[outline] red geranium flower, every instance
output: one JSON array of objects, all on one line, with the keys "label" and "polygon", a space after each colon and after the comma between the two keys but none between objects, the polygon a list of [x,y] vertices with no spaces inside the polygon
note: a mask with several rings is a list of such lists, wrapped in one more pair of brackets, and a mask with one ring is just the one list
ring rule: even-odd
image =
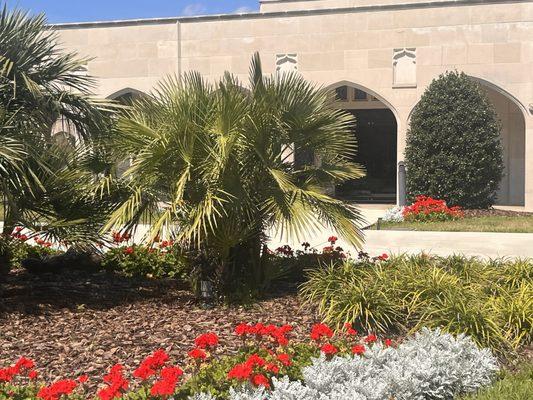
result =
[{"label": "red geranium flower", "polygon": [[384,343],[386,347],[391,347],[392,345],[393,344],[391,339],[385,339]]},{"label": "red geranium flower", "polygon": [[134,248],[131,246],[128,247],[124,249],[124,254],[129,255],[133,254],[134,252]]},{"label": "red geranium flower", "polygon": [[254,386],[262,386],[266,388],[270,388],[270,382],[268,378],[264,375],[260,374],[257,374],[253,376],[251,381]]},{"label": "red geranium flower", "polygon": [[218,346],[219,340],[218,336],[214,333],[210,332],[211,333],[206,333],[201,335],[195,339],[195,343],[198,348],[203,349],[214,347]]},{"label": "red geranium flower", "polygon": [[188,352],[189,357],[190,357],[197,360],[201,359],[202,360],[206,359],[207,355],[205,351],[201,349],[197,348],[196,348]]},{"label": "red geranium flower", "polygon": [[316,341],[320,341],[321,339],[325,337],[329,338],[333,337],[333,331],[325,324],[315,324],[312,328],[311,335],[311,339]]},{"label": "red geranium flower", "polygon": [[330,242],[332,246],[337,242],[338,238],[335,236],[333,235],[328,238],[328,242]]},{"label": "red geranium flower", "polygon": [[291,366],[292,364],[291,358],[290,355],[283,353],[277,355],[277,359],[285,366]]},{"label": "red geranium flower", "polygon": [[352,353],[358,355],[362,355],[366,352],[364,351],[366,350],[364,345],[356,345],[352,347]]},{"label": "red geranium flower", "polygon": [[365,342],[369,344],[373,343],[377,341],[377,336],[373,334],[369,334],[364,340]]},{"label": "red geranium flower", "polygon": [[30,380],[34,380],[37,379],[38,375],[39,375],[37,371],[33,370],[29,372],[28,376]]},{"label": "red geranium flower", "polygon": [[358,334],[357,330],[353,329],[353,328],[352,324],[348,323],[345,323],[344,328],[345,326],[346,333],[347,335],[352,336],[356,336]]},{"label": "red geranium flower", "polygon": [[47,387],[44,387],[39,390],[37,397],[46,400],[58,400],[64,395],[70,395],[74,390],[77,386],[77,382],[73,380],[61,380]]},{"label": "red geranium flower", "polygon": [[251,375],[253,370],[252,366],[248,365],[247,363],[242,363],[244,364],[238,364],[233,367],[228,373],[228,376],[227,374],[228,379],[247,380],[249,379]]},{"label": "red geranium flower", "polygon": [[327,355],[333,355],[339,352],[338,348],[333,345],[329,343],[326,344],[324,344],[321,348],[321,352]]}]

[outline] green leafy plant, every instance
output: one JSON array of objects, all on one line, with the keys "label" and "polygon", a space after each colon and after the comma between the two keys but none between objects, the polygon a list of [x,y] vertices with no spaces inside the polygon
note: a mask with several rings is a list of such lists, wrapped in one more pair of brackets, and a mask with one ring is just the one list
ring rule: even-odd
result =
[{"label": "green leafy plant", "polygon": [[517,373],[506,372],[503,377],[492,386],[488,388],[483,389],[476,394],[459,398],[462,400],[530,400],[533,392],[533,366],[532,362],[527,364],[523,365]]},{"label": "green leafy plant", "polygon": [[124,246],[114,248],[104,253],[102,261],[102,267],[110,271],[119,272],[132,277],[173,278],[186,281],[190,273],[190,263],[187,256],[176,246],[168,247],[162,250],[158,248],[136,245]]},{"label": "green leafy plant", "polygon": [[464,208],[486,208],[494,203],[498,187],[503,175],[503,153],[500,135],[501,127],[494,108],[478,83],[463,73],[455,72],[447,72],[431,83],[413,112],[406,145],[407,189],[411,199],[423,195],[445,200],[449,206],[460,206]]},{"label": "green leafy plant", "polygon": [[[271,229],[298,238],[318,225],[333,228],[350,243],[357,246],[361,245],[360,214],[357,208],[329,196],[325,188],[363,176],[362,168],[350,161],[356,150],[356,143],[351,130],[355,121],[351,114],[330,107],[335,94],[316,87],[297,74],[264,75],[259,57],[255,55],[251,64],[249,90],[244,90],[236,78],[227,74],[213,86],[196,73],[185,74],[181,79],[174,77],[166,78],[152,94],[137,101],[118,122],[120,133],[111,137],[110,146],[124,154],[132,154],[132,165],[120,179],[129,190],[129,197],[118,203],[105,229],[116,230],[135,226],[148,214],[152,222],[146,241],[150,242],[158,236],[170,236],[185,246],[193,246],[201,253],[209,253],[212,265],[203,265],[204,271],[212,270],[211,279],[223,294],[238,292],[245,282],[253,288],[255,279],[261,276],[268,258],[264,250],[267,232]],[[312,153],[321,163],[290,162],[291,154]]]},{"label": "green leafy plant", "polygon": [[328,265],[308,271],[308,280],[301,287],[300,294],[306,302],[317,305],[319,313],[324,320],[338,326],[347,321],[370,331],[387,331],[394,330],[401,332],[417,330],[423,327],[441,328],[456,335],[462,333],[470,335],[475,342],[483,346],[488,346],[501,354],[511,354],[512,350],[531,342],[533,306],[533,295],[531,283],[528,278],[533,270],[533,262],[529,260],[484,262],[478,259],[459,256],[442,258],[422,254],[417,256],[401,256],[383,260],[348,260],[341,266]]}]

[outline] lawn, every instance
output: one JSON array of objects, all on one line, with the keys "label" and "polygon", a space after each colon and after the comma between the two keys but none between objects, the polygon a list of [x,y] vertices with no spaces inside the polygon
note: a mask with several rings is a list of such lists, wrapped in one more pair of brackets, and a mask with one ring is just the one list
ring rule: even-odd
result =
[{"label": "lawn", "polygon": [[[524,233],[533,233],[533,216],[526,216],[522,215],[512,216],[503,216],[496,215],[492,216],[471,217],[452,221],[432,222],[402,222],[398,223],[388,222],[380,222],[379,230],[398,230],[421,231],[439,231],[462,232],[491,232]],[[371,229],[376,230],[378,225],[373,225]]]}]

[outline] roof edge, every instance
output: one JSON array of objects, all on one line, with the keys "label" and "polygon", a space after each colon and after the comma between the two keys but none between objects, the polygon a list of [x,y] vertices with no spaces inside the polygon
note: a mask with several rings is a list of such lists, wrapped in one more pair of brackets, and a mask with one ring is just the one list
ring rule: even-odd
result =
[{"label": "roof edge", "polygon": [[444,0],[419,3],[408,3],[360,6],[352,7],[308,10],[304,10],[265,12],[251,12],[245,13],[223,14],[175,17],[138,19],[86,22],[50,24],[49,27],[57,29],[67,29],[120,26],[136,25],[141,24],[148,25],[170,23],[186,23],[203,22],[225,20],[254,19],[278,17],[287,17],[311,15],[322,15],[342,13],[356,13],[374,11],[386,11],[412,9],[421,9],[457,6],[488,5],[495,4],[518,3],[525,3],[532,2],[533,0]]}]

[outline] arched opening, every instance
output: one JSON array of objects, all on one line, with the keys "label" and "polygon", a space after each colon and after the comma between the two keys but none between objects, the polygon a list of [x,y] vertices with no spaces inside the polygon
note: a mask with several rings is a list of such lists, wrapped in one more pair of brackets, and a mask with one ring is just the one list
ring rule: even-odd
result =
[{"label": "arched opening", "polygon": [[525,117],[519,102],[514,97],[498,87],[486,81],[476,78],[472,78],[478,81],[492,103],[501,122],[501,138],[504,151],[504,165],[505,167],[504,176],[500,184],[496,204],[507,206],[525,206],[525,200]]},{"label": "arched opening", "polygon": [[144,93],[138,90],[130,88],[125,88],[114,93],[107,98],[114,100],[122,104],[127,105],[131,105],[134,100],[145,95]]},{"label": "arched opening", "polygon": [[353,160],[363,166],[366,170],[366,176],[362,179],[350,181],[338,186],[335,191],[337,197],[350,201],[377,203],[396,203],[397,194],[397,132],[398,128],[396,115],[392,106],[377,94],[361,86],[348,82],[340,82],[330,87],[336,92],[335,107],[345,110],[356,117],[356,126],[353,131],[358,143],[358,151]]}]

